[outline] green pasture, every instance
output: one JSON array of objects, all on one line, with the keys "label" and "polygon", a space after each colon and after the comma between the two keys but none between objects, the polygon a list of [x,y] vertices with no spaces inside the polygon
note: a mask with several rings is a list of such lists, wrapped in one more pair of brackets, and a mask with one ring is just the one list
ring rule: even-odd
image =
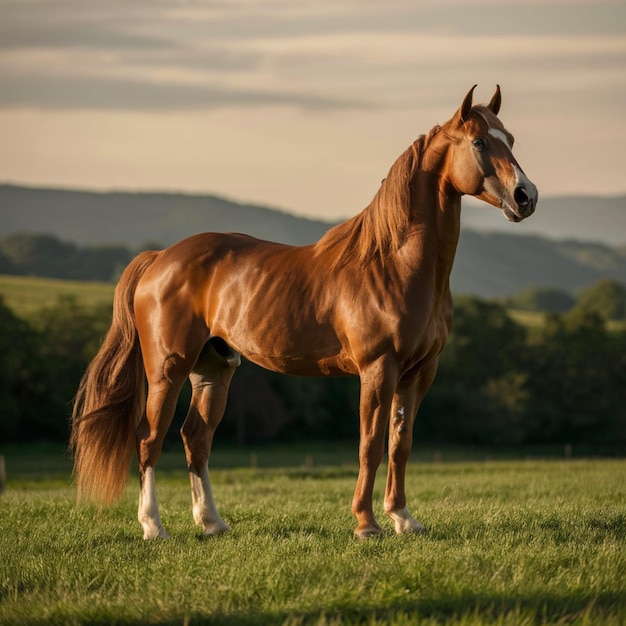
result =
[{"label": "green pasture", "polygon": [[90,282],[18,276],[0,275],[0,294],[8,306],[20,316],[28,316],[54,304],[62,297],[73,297],[84,306],[92,308],[101,305],[110,305],[113,299],[114,285],[107,283]]},{"label": "green pasture", "polygon": [[136,518],[137,483],[131,475],[125,500],[110,509],[76,508],[69,470],[70,462],[59,448],[4,449],[8,479],[0,504],[0,624],[216,624],[234,625],[444,624],[457,625],[626,624],[626,460],[553,460],[414,462],[409,465],[407,491],[412,510],[428,529],[424,535],[395,537],[382,512],[383,467],[376,486],[376,507],[387,531],[383,538],[358,542],[352,535],[354,521],[349,509],[357,471],[355,449],[339,446],[319,447],[303,456],[304,448],[274,447],[252,451],[220,450],[218,445],[212,476],[215,496],[223,518],[233,527],[228,535],[204,539],[192,524],[189,489],[182,451],[167,452],[156,474],[163,521],[173,538],[144,542]]},{"label": "green pasture", "polygon": [[[8,306],[18,315],[25,317],[38,313],[42,308],[53,306],[60,298],[67,297],[73,298],[82,305],[88,308],[111,304],[115,285],[108,283],[104,283],[88,281],[78,281],[22,276],[0,275],[0,295]],[[545,322],[545,313],[541,311],[534,311],[509,308],[508,312],[511,318],[519,324],[528,328],[541,328]],[[624,327],[624,323],[617,321],[608,321],[608,327],[613,330],[618,330]]]}]

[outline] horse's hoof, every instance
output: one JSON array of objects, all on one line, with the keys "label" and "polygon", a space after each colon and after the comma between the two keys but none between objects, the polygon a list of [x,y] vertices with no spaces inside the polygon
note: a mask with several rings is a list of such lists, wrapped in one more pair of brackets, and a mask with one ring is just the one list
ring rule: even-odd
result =
[{"label": "horse's hoof", "polygon": [[226,533],[230,531],[230,526],[223,522],[219,523],[216,523],[204,526],[203,529],[203,536],[211,536],[218,535]]},{"label": "horse's hoof", "polygon": [[425,526],[418,522],[414,522],[416,523],[406,526],[402,526],[399,530],[397,526],[395,529],[398,535],[405,534],[423,534],[426,530]]},{"label": "horse's hoof", "polygon": [[377,525],[372,525],[374,526],[358,527],[354,532],[355,536],[359,539],[366,539],[374,537],[379,537],[384,533],[381,527]]},{"label": "horse's hoof", "polygon": [[161,525],[160,527],[156,527],[148,528],[144,529],[144,533],[143,538],[144,540],[159,539],[169,539],[170,536]]},{"label": "horse's hoof", "polygon": [[425,527],[413,518],[406,507],[405,508],[393,511],[388,511],[388,514],[394,523],[395,532],[399,535],[404,534],[420,534],[425,532]]}]

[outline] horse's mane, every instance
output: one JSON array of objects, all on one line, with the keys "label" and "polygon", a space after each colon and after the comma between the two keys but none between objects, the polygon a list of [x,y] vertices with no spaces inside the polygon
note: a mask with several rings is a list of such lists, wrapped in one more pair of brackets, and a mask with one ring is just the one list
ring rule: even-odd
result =
[{"label": "horse's mane", "polygon": [[435,127],[426,135],[421,136],[395,161],[372,201],[361,213],[329,230],[315,245],[315,255],[335,251],[334,266],[352,263],[363,264],[378,256],[383,261],[388,253],[399,248],[402,244],[409,227],[411,218],[412,190],[412,181],[420,163],[423,151],[431,136],[438,132],[439,127]]}]

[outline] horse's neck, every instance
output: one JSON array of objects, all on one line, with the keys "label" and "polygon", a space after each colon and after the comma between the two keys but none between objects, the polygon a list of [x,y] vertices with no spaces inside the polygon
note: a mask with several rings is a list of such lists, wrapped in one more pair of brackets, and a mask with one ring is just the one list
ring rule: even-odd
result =
[{"label": "horse's neck", "polygon": [[450,189],[440,188],[440,182],[435,176],[425,175],[418,180],[413,196],[412,218],[405,244],[398,253],[403,257],[409,280],[419,285],[426,285],[436,293],[447,294],[449,279],[452,269],[460,233],[460,214],[461,200],[460,195]]}]

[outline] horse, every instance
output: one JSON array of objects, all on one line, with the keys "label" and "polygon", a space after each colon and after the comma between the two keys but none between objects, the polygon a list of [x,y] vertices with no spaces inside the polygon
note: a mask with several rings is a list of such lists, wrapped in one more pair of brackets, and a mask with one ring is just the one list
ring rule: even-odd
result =
[{"label": "horse", "polygon": [[387,444],[388,466],[383,508],[398,534],[423,532],[426,528],[408,512],[405,494],[405,475],[418,408],[435,377],[439,356],[451,331],[453,305],[449,281],[460,232],[461,197],[467,193],[499,208],[510,222],[519,222],[534,213],[539,194],[512,154],[514,138],[497,117],[502,103],[499,84],[489,104],[473,104],[474,85],[450,120],[419,136],[395,162],[369,205],[361,213],[334,227],[313,245],[293,246],[265,241],[241,234],[198,233],[161,251],[144,251],[128,264],[115,289],[112,323],[97,354],[84,372],[73,406],[71,442],[78,500],[109,504],[122,497],[133,456],[136,451],[140,481],[138,516],[144,539],[169,537],[161,520],[156,494],[155,467],[183,385],[189,377],[193,394],[181,431],[191,484],[193,519],[206,536],[230,530],[218,512],[210,483],[208,464],[214,433],[224,414],[230,381],[242,357],[273,371],[304,376],[359,376],[359,469],[352,504],[359,539],[383,533],[373,511],[373,484]]}]

